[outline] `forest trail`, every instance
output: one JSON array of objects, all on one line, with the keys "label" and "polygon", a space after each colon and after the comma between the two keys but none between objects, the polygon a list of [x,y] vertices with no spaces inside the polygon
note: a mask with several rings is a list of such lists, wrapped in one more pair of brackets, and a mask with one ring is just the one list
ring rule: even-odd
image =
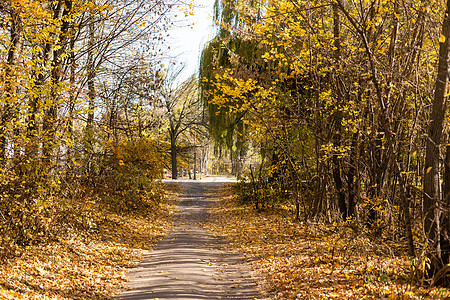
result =
[{"label": "forest trail", "polygon": [[115,299],[133,300],[150,299],[262,299],[256,284],[252,278],[250,269],[243,261],[241,255],[226,250],[226,243],[220,238],[202,229],[199,225],[207,221],[209,216],[209,210],[218,196],[213,192],[228,180],[223,177],[210,177],[210,178],[198,181],[170,181],[182,186],[184,190],[179,202],[179,208],[174,229],[170,231],[167,237],[157,245],[156,249],[145,256],[139,265],[129,270],[128,277],[130,281],[127,285],[129,290],[115,297]]}]

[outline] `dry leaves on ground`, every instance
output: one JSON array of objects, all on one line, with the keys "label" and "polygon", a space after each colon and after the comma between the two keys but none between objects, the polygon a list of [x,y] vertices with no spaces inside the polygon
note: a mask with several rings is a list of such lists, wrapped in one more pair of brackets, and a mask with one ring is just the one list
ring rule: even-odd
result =
[{"label": "dry leaves on ground", "polygon": [[136,263],[142,254],[165,236],[165,232],[172,226],[169,216],[173,213],[174,207],[168,200],[156,205],[150,212],[135,214],[118,214],[102,209],[102,205],[89,205],[89,216],[95,215],[92,229],[88,232],[73,231],[68,237],[49,244],[32,246],[19,249],[18,256],[11,258],[0,264],[0,299],[105,299],[120,291],[126,281],[125,273],[126,268]]},{"label": "dry leaves on ground", "polygon": [[374,242],[350,227],[340,226],[327,226],[315,223],[304,224],[299,222],[292,222],[292,218],[286,216],[286,210],[257,212],[251,207],[237,203],[235,197],[229,193],[221,201],[219,206],[214,210],[213,223],[208,225],[210,230],[227,238],[230,242],[233,249],[243,252],[259,276],[261,286],[275,299],[443,299],[450,296],[448,292],[436,288],[429,290],[419,285],[415,285],[416,280],[411,277],[411,263],[401,245],[380,241]]}]

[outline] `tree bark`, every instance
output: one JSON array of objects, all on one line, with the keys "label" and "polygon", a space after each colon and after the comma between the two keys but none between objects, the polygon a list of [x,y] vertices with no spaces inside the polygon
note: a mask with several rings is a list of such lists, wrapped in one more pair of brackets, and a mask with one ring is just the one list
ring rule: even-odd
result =
[{"label": "tree bark", "polygon": [[58,86],[61,76],[61,67],[63,58],[62,56],[65,52],[67,48],[67,43],[70,24],[66,19],[72,11],[72,0],[66,0],[64,1],[60,0],[57,5],[54,11],[54,19],[61,19],[62,21],[60,32],[57,43],[59,47],[53,54],[53,60],[51,64],[51,97],[49,107],[46,108],[43,123],[44,138],[43,147],[43,160],[45,165],[49,165],[52,157],[55,146],[55,139],[57,115],[57,111],[59,96]]},{"label": "tree bark", "polygon": [[[444,169],[443,194],[444,198],[443,205],[443,209],[441,225],[440,241],[441,243],[441,258],[443,266],[449,265],[450,261],[450,220],[449,216],[450,208],[450,140],[447,141]],[[449,285],[449,279],[447,278],[446,284]]]},{"label": "tree bark", "polygon": [[96,75],[95,69],[94,56],[95,32],[94,23],[94,18],[92,17],[88,26],[88,32],[89,36],[88,45],[88,54],[86,66],[87,79],[88,93],[88,110],[86,126],[86,133],[87,149],[90,154],[92,146],[93,125],[94,121],[95,99],[96,95],[95,88],[95,84],[94,80]]},{"label": "tree bark", "polygon": [[[344,220],[348,218],[348,213],[344,188],[342,177],[342,171],[340,155],[339,151],[334,150],[333,157],[333,177],[338,198],[338,206],[340,214]],[[334,148],[340,148],[341,144],[341,130],[342,116],[341,107],[343,98],[339,75],[340,70],[338,68],[335,75],[336,110],[333,115],[333,120],[335,125],[333,137],[333,144]],[[340,24],[338,7],[334,3],[333,8],[334,27],[333,28],[335,53],[334,52],[336,66],[339,66],[340,62]]]},{"label": "tree bark", "polygon": [[95,88],[95,78],[96,74],[95,69],[94,46],[95,42],[95,32],[94,23],[95,17],[93,16],[89,18],[88,31],[88,44],[87,55],[86,70],[88,93],[88,106],[87,119],[86,124],[84,130],[84,162],[83,171],[85,176],[87,180],[91,180],[93,177],[91,165],[93,151],[94,129],[94,122],[95,100],[96,95]]},{"label": "tree bark", "polygon": [[425,232],[429,245],[429,256],[431,264],[428,274],[431,278],[442,268],[446,265],[443,260],[442,246],[448,242],[448,238],[443,240],[441,234],[443,208],[441,204],[443,200],[440,179],[440,149],[443,132],[443,124],[444,120],[446,99],[445,95],[448,83],[449,61],[450,18],[449,16],[450,0],[447,0],[447,5],[442,27],[442,32],[440,38],[438,72],[435,86],[435,90],[428,130],[428,138],[426,144],[423,205],[423,224]]},{"label": "tree bark", "polygon": [[194,154],[193,171],[193,179],[196,180],[197,180],[196,171],[197,173],[197,150],[195,144],[194,146]]},{"label": "tree bark", "polygon": [[176,139],[175,135],[171,132],[170,131],[171,145],[171,157],[172,175],[172,179],[176,179],[178,178],[177,161],[177,154]]},{"label": "tree bark", "polygon": [[[74,49],[75,47],[75,40],[74,33],[72,27],[72,34],[70,38],[70,68],[69,81],[70,85],[69,94],[69,108],[67,124],[67,130],[69,135],[69,139],[73,144],[74,138],[74,119],[75,97],[75,88],[76,90],[75,81],[76,65]],[[73,160],[75,159],[74,150],[74,146],[67,146],[66,154],[67,174],[66,173],[68,182],[71,182],[72,178],[73,178],[75,165]]]},{"label": "tree bark", "polygon": [[19,13],[11,6],[10,18],[11,16],[10,41],[11,43],[8,52],[5,73],[5,97],[0,126],[0,162],[4,162],[6,155],[8,122],[10,121],[13,116],[14,112],[13,110],[15,98],[15,92],[16,94],[13,77],[14,67],[17,54],[20,44],[21,22]]}]

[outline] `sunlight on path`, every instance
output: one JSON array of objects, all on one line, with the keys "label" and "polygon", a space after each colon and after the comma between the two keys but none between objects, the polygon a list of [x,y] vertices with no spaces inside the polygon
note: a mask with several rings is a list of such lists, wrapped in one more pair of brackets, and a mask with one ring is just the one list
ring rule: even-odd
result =
[{"label": "sunlight on path", "polygon": [[[127,300],[136,299],[262,299],[249,268],[238,254],[226,251],[224,241],[199,227],[196,224],[206,222],[209,215],[208,211],[215,199],[211,194],[205,195],[206,190],[220,187],[224,182],[231,182],[230,178],[220,177],[210,177],[200,180],[180,180],[174,181],[185,187],[185,195],[180,199],[178,216],[176,222],[177,226],[168,234],[167,238],[160,242],[155,250],[145,256],[141,264],[130,270],[128,276],[130,280],[128,286],[130,290],[114,298]],[[171,180],[167,182],[175,182]]]}]

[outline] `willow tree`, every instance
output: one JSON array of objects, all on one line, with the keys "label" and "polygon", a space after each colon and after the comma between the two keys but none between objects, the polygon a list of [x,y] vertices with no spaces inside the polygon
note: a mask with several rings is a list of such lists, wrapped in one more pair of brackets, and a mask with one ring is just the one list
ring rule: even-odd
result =
[{"label": "willow tree", "polygon": [[242,33],[249,29],[248,25],[260,21],[262,2],[258,1],[245,1],[246,13],[236,8],[243,2],[234,0],[216,0],[214,8],[215,12],[214,19],[218,25],[217,35],[209,42],[203,50],[200,62],[200,70],[199,74],[201,82],[202,94],[202,99],[208,110],[210,128],[210,132],[218,144],[232,150],[242,149],[244,146],[244,140],[243,135],[245,131],[243,121],[244,113],[235,114],[210,102],[211,96],[211,87],[210,83],[214,81],[215,74],[222,73],[223,69],[231,68],[235,70],[237,76],[245,77],[251,74],[258,74],[261,70],[261,66],[257,65],[261,52],[256,41],[250,39]]},{"label": "willow tree", "polygon": [[[218,68],[223,67],[231,66],[230,58],[230,54],[226,48],[222,44],[222,40],[216,37],[213,41],[209,42],[203,51],[201,60],[200,73],[202,92],[201,97],[207,109],[209,118],[210,133],[219,146],[224,146],[230,149],[243,147],[244,142],[243,138],[244,129],[243,118],[245,113],[235,114],[223,107],[211,103],[211,84],[214,80],[214,77],[217,72]],[[240,46],[241,42],[237,37],[228,43],[227,47],[243,50]],[[255,49],[254,45],[247,45],[246,50],[250,53]]]},{"label": "willow tree", "polygon": [[[291,76],[295,66],[287,66],[285,62],[272,61],[270,51],[282,55],[282,45],[276,45],[276,37],[270,38],[264,37],[259,30],[266,24],[263,19],[275,21],[269,10],[270,4],[263,2],[248,2],[244,10],[230,9],[228,1],[223,1],[223,10],[218,21],[221,26],[216,37],[208,44],[203,53],[200,74],[202,80],[203,98],[208,108],[212,134],[217,140],[231,149],[241,149],[247,139],[261,155],[261,167],[258,175],[263,185],[266,180],[278,185],[288,181],[294,191],[298,217],[301,192],[301,182],[309,176],[303,167],[311,163],[304,158],[310,157],[309,130],[306,125],[310,120],[310,115],[305,104],[308,100],[310,80],[307,75]],[[268,23],[271,28],[284,27],[283,20]],[[241,154],[235,152],[235,157]],[[261,172],[266,173],[263,177]]]},{"label": "willow tree", "polygon": [[[424,119],[423,111],[430,88],[426,83],[425,69],[433,62],[433,40],[426,34],[424,13],[430,3],[425,1],[401,6],[399,1],[390,1],[382,4],[376,1],[367,1],[359,4],[346,1],[325,2],[321,1],[279,1],[261,4],[259,11],[250,4],[238,11],[240,22],[232,15],[216,37],[207,47],[203,55],[204,95],[210,106],[212,124],[218,124],[215,134],[233,140],[233,135],[227,133],[238,120],[244,118],[246,131],[251,124],[258,125],[260,140],[265,138],[268,144],[272,143],[288,164],[292,188],[301,194],[305,211],[311,210],[318,214],[328,214],[336,208],[344,219],[355,217],[366,220],[366,224],[377,233],[385,227],[386,215],[397,213],[401,216],[408,242],[410,255],[414,255],[411,213],[412,193],[420,177],[421,157],[417,155],[423,142],[419,122]],[[334,181],[334,189],[329,190],[329,200],[323,192],[329,177]],[[314,204],[308,199],[311,194],[315,194]],[[313,193],[305,187],[316,185]],[[250,56],[244,52],[253,46]],[[328,206],[328,212],[318,208]],[[392,210],[386,212],[385,203]],[[265,22],[257,22],[262,16]]]}]

